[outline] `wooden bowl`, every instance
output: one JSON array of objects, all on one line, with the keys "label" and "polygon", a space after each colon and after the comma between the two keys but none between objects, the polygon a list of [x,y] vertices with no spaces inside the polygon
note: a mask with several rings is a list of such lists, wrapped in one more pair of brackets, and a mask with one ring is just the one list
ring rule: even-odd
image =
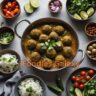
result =
[{"label": "wooden bowl", "polygon": [[[8,1],[10,0],[6,0],[6,2],[3,0],[0,5],[0,12],[2,17],[7,20],[14,20],[15,19],[20,15],[21,11],[20,4],[17,2],[19,1],[13,0]],[[4,13],[3,12],[4,7],[8,2],[12,2],[15,1],[19,7],[20,11],[15,15],[11,17],[6,17]]]},{"label": "wooden bowl", "polygon": [[91,22],[85,25],[85,32],[87,36],[92,37],[96,37],[96,35],[92,35],[87,32],[87,27],[91,25],[95,25],[96,27],[96,23],[92,22]]},{"label": "wooden bowl", "polygon": [[46,88],[45,84],[43,80],[37,76],[33,75],[27,75],[23,77],[16,83],[15,90],[15,96],[20,96],[18,87],[20,83],[26,79],[31,78],[35,80],[38,80],[43,90],[43,92],[42,96],[46,96]]},{"label": "wooden bowl", "polygon": [[8,43],[4,44],[5,43],[0,43],[2,45],[8,45],[12,43],[15,37],[15,33],[12,28],[8,27],[9,26],[5,26],[0,28],[0,34],[2,32],[3,33],[5,32],[9,32],[13,35],[13,39]]},{"label": "wooden bowl", "polygon": [[5,49],[1,51],[0,52],[0,56],[4,55],[2,54],[7,54],[8,53],[16,56],[18,60],[18,65],[16,69],[14,71],[10,72],[6,72],[2,70],[0,70],[0,73],[5,76],[12,75],[19,69],[20,65],[20,61],[21,61],[20,57],[18,53],[12,50]]}]

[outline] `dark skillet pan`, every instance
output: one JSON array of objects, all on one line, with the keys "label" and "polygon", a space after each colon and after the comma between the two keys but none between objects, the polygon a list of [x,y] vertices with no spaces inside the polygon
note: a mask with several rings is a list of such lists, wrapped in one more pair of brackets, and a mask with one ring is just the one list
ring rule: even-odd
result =
[{"label": "dark skillet pan", "polygon": [[[74,59],[78,51],[82,53],[82,57],[79,63],[79,64],[83,61],[84,57],[84,51],[80,49],[79,48],[79,41],[76,33],[71,26],[62,20],[54,18],[42,18],[44,19],[40,19],[32,23],[31,23],[27,20],[22,20],[17,23],[15,27],[15,31],[17,36],[21,39],[21,44],[22,50],[25,56],[26,56],[27,59],[27,56],[25,54],[23,43],[23,42],[26,37],[27,34],[28,36],[29,32],[31,32],[32,29],[45,24],[55,24],[62,25],[63,26],[71,32],[72,32],[73,36],[74,34],[74,39],[76,39],[77,43],[77,48],[76,53],[73,59]],[[23,34],[22,38],[17,32],[17,29],[18,25],[23,21],[26,21],[29,25],[25,30],[23,33]],[[33,66],[34,68],[44,71],[52,72],[53,71],[58,71],[66,68],[66,67],[58,69],[47,70],[39,68],[35,66]]]},{"label": "dark skillet pan", "polygon": [[66,84],[66,92],[68,96],[72,96],[70,94],[70,86],[72,85],[72,81],[71,80],[72,76],[80,74],[80,71],[84,71],[82,70],[86,71],[90,70],[94,70],[94,71],[96,75],[96,70],[88,67],[84,67],[82,68],[76,69],[69,77]]}]

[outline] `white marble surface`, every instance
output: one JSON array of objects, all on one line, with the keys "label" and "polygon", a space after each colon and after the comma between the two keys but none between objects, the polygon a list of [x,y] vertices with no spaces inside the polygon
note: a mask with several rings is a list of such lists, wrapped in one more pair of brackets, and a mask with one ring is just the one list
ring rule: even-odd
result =
[{"label": "white marble surface", "polygon": [[[24,5],[28,0],[18,0],[21,6],[21,13],[20,15],[15,21],[7,22],[0,16],[0,22],[5,21],[5,25],[7,25],[13,28],[14,30],[14,27],[18,21],[23,19],[27,19],[31,22],[32,22],[38,19],[48,17],[55,17],[63,20],[67,22],[74,28],[77,33],[79,40],[80,45],[79,48],[85,50],[86,46],[87,43],[93,39],[89,38],[88,38],[84,32],[84,27],[87,22],[91,22],[92,21],[96,22],[96,13],[94,16],[90,21],[84,22],[80,22],[82,23],[73,21],[68,17],[66,10],[66,0],[61,0],[63,4],[63,6],[62,10],[60,14],[56,16],[52,16],[49,11],[48,8],[48,4],[49,0],[40,0],[40,8],[33,13],[33,14],[28,16],[24,11],[23,7]],[[71,68],[58,73],[59,72],[55,73],[48,73],[36,71],[25,67],[22,67],[22,70],[26,71],[29,75],[29,73],[32,74],[36,74],[42,78],[46,83],[50,83],[54,82],[54,78],[56,75],[57,74],[63,75],[62,76],[64,82],[64,85],[66,85],[66,81],[68,77],[70,74],[74,69],[71,70]],[[20,42],[21,42],[19,38],[16,35],[14,42],[8,47],[5,48],[16,50],[20,55],[23,60],[24,58],[24,56],[22,52]],[[88,58],[86,56],[83,62],[80,66],[81,67],[88,66],[92,67],[96,67],[95,62],[90,62]],[[18,33],[22,34],[24,30],[27,26],[27,23],[24,22],[23,24],[18,27]],[[47,91],[47,95],[45,96],[55,96],[55,94],[54,94],[48,90]],[[61,95],[63,96],[68,96],[64,94],[66,93],[66,92]],[[80,56],[76,57],[79,58],[79,57]],[[1,48],[2,49],[5,47]],[[1,1],[3,0],[0,0]]]}]

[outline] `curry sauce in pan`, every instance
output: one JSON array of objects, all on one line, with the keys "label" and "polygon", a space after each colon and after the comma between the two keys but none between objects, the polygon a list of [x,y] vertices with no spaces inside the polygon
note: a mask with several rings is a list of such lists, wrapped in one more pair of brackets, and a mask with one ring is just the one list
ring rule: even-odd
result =
[{"label": "curry sauce in pan", "polygon": [[67,61],[71,61],[74,57],[76,55],[77,49],[77,42],[74,35],[68,30],[61,25],[53,25],[47,24],[49,25],[42,25],[38,27],[31,30],[32,31],[28,33],[30,34],[27,34],[25,39],[23,40],[23,44],[24,50],[26,57],[28,57],[34,66],[46,69],[59,68],[61,68],[65,66],[65,62]]}]

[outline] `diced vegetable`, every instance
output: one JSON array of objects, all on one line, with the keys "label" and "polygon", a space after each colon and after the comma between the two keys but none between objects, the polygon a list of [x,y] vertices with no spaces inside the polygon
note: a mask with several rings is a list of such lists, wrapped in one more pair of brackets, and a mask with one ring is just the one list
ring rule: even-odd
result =
[{"label": "diced vegetable", "polygon": [[0,43],[2,44],[6,44],[10,43],[13,39],[14,38],[12,34],[10,33],[12,32],[5,32],[3,33],[4,32],[0,33]]},{"label": "diced vegetable", "polygon": [[80,14],[81,18],[84,20],[88,19],[88,15],[85,11],[81,11]]},{"label": "diced vegetable", "polygon": [[29,14],[33,13],[33,7],[28,3],[27,2],[24,6],[25,12]]},{"label": "diced vegetable", "polygon": [[38,0],[30,0],[30,3],[32,7],[37,8],[40,6],[40,1]]}]

